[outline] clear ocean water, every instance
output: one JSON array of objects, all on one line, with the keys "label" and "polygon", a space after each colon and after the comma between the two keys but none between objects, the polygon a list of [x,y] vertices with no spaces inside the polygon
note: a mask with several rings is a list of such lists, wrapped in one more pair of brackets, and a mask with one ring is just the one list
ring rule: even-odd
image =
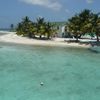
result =
[{"label": "clear ocean water", "polygon": [[[100,53],[94,52],[90,51],[92,50],[77,48],[71,48],[67,47],[63,48],[59,47],[46,47],[18,45],[2,43],[0,43],[0,100],[100,100]],[[40,84],[42,81],[44,84],[42,87]]]}]

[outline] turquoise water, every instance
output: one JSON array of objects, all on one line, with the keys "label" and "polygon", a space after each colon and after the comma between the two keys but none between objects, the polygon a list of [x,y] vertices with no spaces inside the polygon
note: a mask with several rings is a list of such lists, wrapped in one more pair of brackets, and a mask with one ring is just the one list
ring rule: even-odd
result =
[{"label": "turquoise water", "polygon": [[[49,47],[27,46],[8,44],[0,43],[0,100],[100,100],[100,54],[91,51],[86,49],[75,48],[71,48]],[[42,87],[39,82],[43,82],[44,84]]]}]

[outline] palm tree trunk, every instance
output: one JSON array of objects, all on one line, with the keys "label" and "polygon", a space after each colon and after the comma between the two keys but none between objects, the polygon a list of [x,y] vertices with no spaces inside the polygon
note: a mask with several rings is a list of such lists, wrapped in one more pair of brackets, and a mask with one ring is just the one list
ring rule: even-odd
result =
[{"label": "palm tree trunk", "polygon": [[78,42],[78,36],[76,39],[76,42]]},{"label": "palm tree trunk", "polygon": [[29,33],[29,38],[32,38],[32,33]]},{"label": "palm tree trunk", "polygon": [[99,41],[99,36],[100,35],[96,34],[97,40],[98,43]]},{"label": "palm tree trunk", "polygon": [[32,37],[35,38],[35,34],[34,33]]},{"label": "palm tree trunk", "polygon": [[42,37],[42,35],[40,35],[40,40]]},{"label": "palm tree trunk", "polygon": [[76,42],[78,42],[78,35],[76,35]]},{"label": "palm tree trunk", "polygon": [[50,34],[48,32],[47,37],[48,40],[50,38]]}]

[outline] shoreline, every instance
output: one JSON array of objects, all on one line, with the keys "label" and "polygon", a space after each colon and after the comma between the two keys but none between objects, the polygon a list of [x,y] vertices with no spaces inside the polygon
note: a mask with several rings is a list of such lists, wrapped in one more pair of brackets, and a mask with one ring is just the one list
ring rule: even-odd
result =
[{"label": "shoreline", "polygon": [[6,34],[5,36],[5,34],[1,36],[0,37],[0,42],[9,43],[18,44],[29,45],[44,46],[54,46],[58,47],[56,46],[63,47],[70,47],[85,48],[89,48],[92,46],[89,44],[87,45],[83,43],[84,44],[74,43],[69,43],[65,41],[65,38],[53,38],[53,40],[43,40],[31,39],[26,37],[22,37],[15,34],[15,32],[9,32],[9,34]]}]

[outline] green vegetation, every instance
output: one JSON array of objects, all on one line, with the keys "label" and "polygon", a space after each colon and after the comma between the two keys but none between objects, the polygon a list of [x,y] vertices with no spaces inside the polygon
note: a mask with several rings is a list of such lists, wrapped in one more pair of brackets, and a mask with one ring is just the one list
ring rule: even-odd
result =
[{"label": "green vegetation", "polygon": [[34,38],[39,37],[40,39],[44,38],[49,39],[53,36],[56,31],[56,29],[55,29],[53,24],[49,22],[46,22],[44,18],[39,18],[41,17],[37,18],[36,22],[32,22],[29,18],[30,17],[25,16],[27,17],[23,18],[22,22],[19,23],[16,30],[17,30],[17,34],[20,35],[27,36],[31,38]]},{"label": "green vegetation", "polygon": [[[95,34],[97,38],[97,42],[99,42],[100,30],[100,21],[99,12],[98,14],[94,14],[94,13],[87,9],[86,9],[81,12],[82,13],[77,14],[68,20],[67,24],[66,25],[66,31],[73,35],[76,39],[78,42],[78,38],[82,37],[81,36],[89,33],[94,33]],[[92,34],[90,35],[94,36]]]},{"label": "green vegetation", "polygon": [[[22,20],[18,25],[16,31],[17,29],[17,34],[19,35],[26,36],[32,38],[46,39],[50,39],[51,38],[57,34],[57,31],[59,34],[60,30],[60,27],[65,25],[65,32],[67,37],[75,37],[77,42],[80,37],[81,39],[81,36],[86,35],[90,35],[91,37],[96,36],[97,38],[97,42],[99,42],[100,30],[100,17],[99,15],[100,13],[96,14],[87,9],[86,9],[81,12],[77,14],[68,20],[66,24],[66,22],[49,22],[45,21],[45,19],[44,18],[40,18],[40,17],[36,19],[36,22],[31,21],[27,16],[24,18]],[[13,23],[11,26],[12,30],[13,28]]]}]

